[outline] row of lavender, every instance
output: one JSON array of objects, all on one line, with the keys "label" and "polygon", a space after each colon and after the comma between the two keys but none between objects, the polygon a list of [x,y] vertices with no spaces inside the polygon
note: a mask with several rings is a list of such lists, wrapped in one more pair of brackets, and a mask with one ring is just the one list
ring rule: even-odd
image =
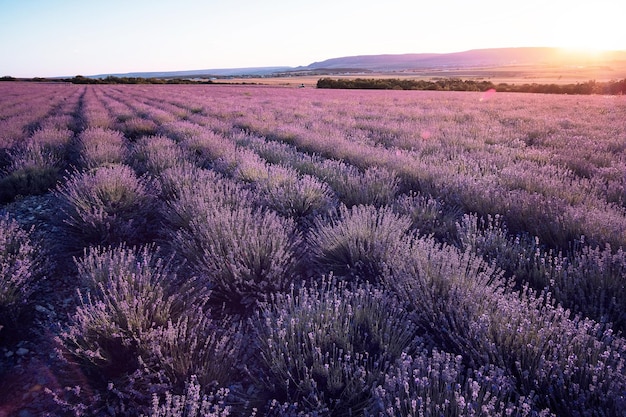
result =
[{"label": "row of lavender", "polygon": [[[585,98],[585,113],[603,115],[617,137],[603,137],[605,129],[569,119],[563,101],[514,103],[505,97],[481,102],[476,95],[331,92],[260,88],[104,87],[72,91],[79,99],[65,148],[69,172],[55,188],[64,238],[58,256],[76,256],[75,270],[80,299],[75,312],[58,332],[68,362],[77,362],[88,377],[88,386],[54,392],[58,402],[78,414],[116,408],[119,413],[149,412],[153,415],[219,415],[251,413],[278,415],[413,415],[434,413],[444,415],[618,415],[625,407],[624,363],[626,343],[611,330],[624,328],[623,274],[626,261],[620,249],[623,234],[623,155],[606,155],[603,165],[589,158],[586,174],[564,167],[578,163],[570,149],[560,149],[553,133],[534,131],[548,119],[519,114],[523,105],[549,110],[560,126],[599,141],[598,159],[605,147],[614,153],[625,137],[616,121],[625,114],[623,102],[600,103]],[[20,231],[2,255],[23,288],[38,269],[37,252],[27,234]],[[593,149],[587,141],[578,140],[580,155]],[[17,231],[15,222],[5,218],[1,227]],[[19,146],[5,150],[16,161]],[[589,213],[603,213],[603,227]],[[543,211],[551,203],[559,212]],[[517,211],[510,208],[528,198]]]},{"label": "row of lavender", "polygon": [[[624,208],[626,180],[623,149],[626,132],[620,120],[626,110],[624,102],[600,97],[579,104],[578,99],[553,101],[548,97],[497,96],[483,103],[471,95],[456,96],[454,102],[445,96],[374,93],[370,96],[355,93],[364,102],[348,110],[353,92],[345,92],[340,102],[335,95],[315,95],[326,100],[315,102],[305,94],[295,96],[291,90],[276,90],[269,106],[262,91],[255,97],[248,91],[226,97],[214,92],[208,97],[185,94],[167,108],[158,103],[159,109],[182,115],[185,120],[163,126],[175,140],[186,139],[203,165],[226,172],[241,159],[238,176],[277,176],[277,167],[290,169],[328,184],[344,205],[368,204],[389,205],[398,194],[398,210],[414,217],[415,226],[424,234],[434,233],[445,241],[478,251],[502,268],[538,289],[549,288],[561,303],[598,320],[613,322],[621,331],[624,327],[624,256],[621,249],[626,238]],[[238,156],[237,148],[254,151],[262,159]],[[532,117],[527,108],[536,108],[541,117]],[[477,213],[477,217],[460,218],[462,213]],[[364,128],[361,119],[377,120]],[[251,123],[268,125],[250,130]],[[233,126],[246,129],[232,135]],[[574,166],[588,164],[583,173]],[[148,95],[147,105],[156,101]],[[268,163],[267,175],[262,167]]]},{"label": "row of lavender", "polygon": [[0,204],[10,201],[17,195],[30,195],[44,192],[55,184],[61,171],[65,168],[69,157],[64,153],[74,133],[78,130],[76,114],[79,110],[81,90],[65,85],[43,85],[36,88],[5,88],[0,101],[0,170],[5,173],[0,181]]}]

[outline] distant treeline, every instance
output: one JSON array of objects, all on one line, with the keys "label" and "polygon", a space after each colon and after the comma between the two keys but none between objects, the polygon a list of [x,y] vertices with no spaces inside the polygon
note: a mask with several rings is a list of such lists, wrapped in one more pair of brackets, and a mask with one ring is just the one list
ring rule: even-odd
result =
[{"label": "distant treeline", "polygon": [[505,83],[495,84],[489,81],[477,81],[452,78],[433,81],[409,79],[402,79],[392,78],[388,79],[376,78],[367,79],[363,78],[349,79],[339,79],[323,78],[317,81],[317,88],[344,89],[374,89],[397,90],[423,90],[446,91],[486,91],[492,89],[501,92],[515,92],[561,94],[608,94],[613,95],[626,94],[626,79],[615,81],[603,82],[589,81],[584,83],[568,84],[509,84]]},{"label": "distant treeline", "polygon": [[180,78],[154,78],[132,77],[124,77],[108,76],[104,78],[91,78],[80,75],[70,78],[44,78],[38,77],[27,79],[20,79],[9,76],[0,77],[0,81],[21,81],[44,82],[66,82],[74,84],[213,84],[214,82],[210,80],[196,80]]}]

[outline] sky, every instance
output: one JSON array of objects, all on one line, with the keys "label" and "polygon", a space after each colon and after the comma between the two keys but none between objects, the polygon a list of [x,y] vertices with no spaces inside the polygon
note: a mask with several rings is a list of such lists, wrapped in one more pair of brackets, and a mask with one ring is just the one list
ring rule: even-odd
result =
[{"label": "sky", "polygon": [[626,12],[626,0],[440,0],[427,2],[416,0],[175,0],[0,0],[0,76],[31,77],[90,75],[113,73],[277,66],[301,66],[331,58],[356,55],[413,53],[440,53],[499,47],[549,46],[626,50],[626,26],[622,23]]}]

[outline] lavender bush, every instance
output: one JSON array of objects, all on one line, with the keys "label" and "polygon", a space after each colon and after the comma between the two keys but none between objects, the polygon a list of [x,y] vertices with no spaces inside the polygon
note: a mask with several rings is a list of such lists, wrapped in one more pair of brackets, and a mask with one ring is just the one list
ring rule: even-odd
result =
[{"label": "lavender bush", "polygon": [[334,194],[328,185],[311,176],[299,176],[297,172],[278,166],[270,165],[268,169],[268,176],[257,183],[256,188],[260,195],[261,203],[282,215],[294,218],[302,222],[312,219],[315,215],[325,213],[334,206]]},{"label": "lavender bush", "polygon": [[81,399],[73,397],[71,388],[57,394],[58,398],[67,398],[66,407],[76,409],[83,407],[93,411],[108,401],[115,406],[122,415],[136,415],[150,403],[152,393],[162,393],[180,387],[194,375],[200,375],[199,382],[209,388],[227,384],[232,380],[240,343],[239,330],[235,327],[215,322],[203,310],[208,294],[203,288],[194,286],[194,280],[179,281],[173,266],[160,258],[157,251],[151,247],[131,249],[122,246],[117,248],[94,248],[77,261],[78,274],[86,289],[78,292],[81,301],[69,324],[60,334],[59,339],[64,347],[64,354],[69,362],[76,361],[92,379],[93,395]]},{"label": "lavender bush", "polygon": [[544,416],[552,415],[546,410],[536,413],[532,411],[532,398],[522,397],[515,401],[512,379],[501,370],[492,366],[485,367],[475,372],[470,369],[466,369],[462,362],[462,357],[434,350],[430,353],[421,352],[413,356],[403,354],[394,367],[386,374],[384,384],[379,385],[374,392],[375,401],[365,415],[372,416],[386,416],[390,417],[407,416],[447,416],[451,417],[464,416]]},{"label": "lavender bush", "polygon": [[159,128],[159,133],[171,138],[178,142],[180,142],[197,137],[203,137],[207,132],[202,126],[186,120],[179,120],[163,124]]},{"label": "lavender bush", "polygon": [[203,169],[185,160],[181,160],[178,164],[164,170],[158,177],[160,185],[162,198],[166,201],[173,202],[185,197],[191,197],[195,194],[202,196],[205,192],[209,192],[219,183],[225,179],[214,171]]},{"label": "lavender bush", "polygon": [[41,146],[33,144],[19,151],[12,153],[10,157],[11,161],[7,170],[8,174],[0,178],[0,203],[4,203],[12,201],[21,196],[36,195],[42,194],[54,187],[59,177],[60,167],[57,160],[44,149]]},{"label": "lavender bush", "polygon": [[60,205],[60,211],[64,214],[63,225],[66,238],[65,244],[69,250],[79,249],[91,244],[105,245],[122,243],[135,244],[148,242],[155,233],[154,226],[158,209],[154,184],[136,176],[132,169],[124,165],[103,166],[84,173],[77,173],[69,177],[64,184],[60,185],[55,192]]},{"label": "lavender bush", "polygon": [[430,345],[447,352],[462,355],[465,362],[475,369],[489,363],[490,347],[484,335],[486,331],[481,320],[485,306],[497,294],[501,293],[505,285],[502,274],[479,257],[467,252],[461,252],[453,246],[443,245],[428,237],[418,238],[408,236],[398,243],[388,259],[382,272],[382,278],[384,282],[399,293],[401,299],[407,301],[414,312],[414,320],[423,330],[425,339]]},{"label": "lavender bush", "polygon": [[350,209],[340,205],[337,215],[327,219],[323,217],[316,219],[313,229],[307,239],[308,249],[312,264],[319,272],[331,272],[339,277],[364,280],[376,280],[384,269],[384,265],[396,251],[401,243],[403,235],[407,233],[411,224],[411,219],[407,216],[398,215],[389,208],[377,208],[373,206],[355,206]]},{"label": "lavender bush", "polygon": [[199,166],[206,168],[213,166],[217,166],[222,171],[230,171],[233,169],[228,166],[231,156],[236,154],[236,147],[235,143],[215,133],[205,129],[193,135],[184,135],[181,139],[181,144],[191,159]]},{"label": "lavender bush", "polygon": [[[147,247],[132,249],[121,246],[117,248],[95,248],[85,252],[84,256],[77,260],[78,277],[87,290],[79,291],[81,303],[73,317],[73,323],[69,330],[63,333],[63,338],[66,343],[73,346],[72,352],[97,365],[104,363],[114,368],[122,367],[124,355],[116,349],[132,349],[134,344],[130,340],[144,337],[154,327],[165,326],[172,317],[180,316],[185,307],[167,293],[168,285],[176,282],[175,270],[156,255],[153,248]],[[121,344],[117,348],[105,347],[105,343],[117,341]]]},{"label": "lavender bush", "polygon": [[313,287],[276,295],[251,321],[255,331],[261,362],[260,369],[250,369],[253,377],[263,386],[262,398],[266,398],[268,403],[292,404],[285,408],[294,412],[298,411],[315,415],[360,415],[370,403],[372,396],[372,387],[382,382],[389,367],[405,352],[412,352],[419,344],[415,328],[408,319],[408,315],[392,296],[368,284],[348,288],[347,284],[328,279]]},{"label": "lavender bush", "polygon": [[362,172],[353,166],[334,160],[325,160],[319,161],[313,160],[306,162],[313,166],[303,167],[305,171],[317,176],[329,184],[337,194],[342,203],[349,207],[357,205],[368,205],[383,206],[391,203],[398,192],[399,180],[395,174],[383,168],[371,167]]},{"label": "lavender bush", "polygon": [[147,174],[157,176],[166,169],[180,163],[184,158],[183,150],[171,139],[163,136],[144,136],[134,144],[131,155],[132,164],[135,169],[140,175]]},{"label": "lavender bush", "polygon": [[168,321],[182,313],[180,306],[167,291],[168,282],[174,278],[171,268],[156,258],[148,247],[137,251],[121,247],[117,249],[95,249],[87,253],[77,264],[80,279],[89,287],[84,291],[79,291],[80,302],[67,327],[60,332],[59,339],[64,348],[63,352],[68,361],[80,365],[91,378],[92,390],[81,395],[69,389],[58,394],[59,398],[65,400],[67,407],[77,409],[84,408],[94,413],[108,402],[114,405],[122,416],[125,407],[145,407],[150,401],[149,391],[167,389],[165,375],[152,375],[160,371],[148,368],[150,361],[146,340],[154,329],[167,325]]},{"label": "lavender bush", "polygon": [[466,215],[458,225],[458,236],[464,248],[480,254],[515,278],[519,285],[528,284],[539,291],[545,288],[551,291],[557,302],[596,321],[611,323],[616,330],[623,331],[626,326],[623,277],[626,270],[626,257],[621,249],[613,251],[609,245],[603,249],[586,245],[583,241],[576,242],[567,253],[556,253],[542,245],[537,237],[533,238],[527,235],[511,236],[500,215],[480,220],[475,215]]},{"label": "lavender bush", "polygon": [[272,212],[244,207],[233,208],[207,205],[201,207],[203,211],[189,220],[188,226],[174,233],[172,246],[183,255],[197,274],[204,277],[212,291],[212,296],[218,301],[226,301],[230,307],[237,309],[248,307],[276,292],[285,291],[296,278],[299,258],[298,254],[300,238],[296,231],[293,222],[284,219]]},{"label": "lavender bush", "polygon": [[230,391],[226,388],[222,388],[208,394],[202,394],[202,386],[197,380],[197,378],[192,376],[186,385],[184,394],[178,395],[173,395],[167,391],[162,402],[156,394],[153,397],[152,407],[148,416],[151,417],[226,417],[233,415],[231,406],[227,404]]},{"label": "lavender bush", "polygon": [[41,265],[42,260],[38,246],[32,240],[30,234],[32,233],[21,228],[18,223],[4,214],[0,219],[0,335],[4,336],[2,332],[3,327],[12,328],[28,302],[35,288],[36,280],[40,278],[42,270]]},{"label": "lavender bush", "polygon": [[[248,183],[256,183],[269,180],[271,165],[261,158],[255,153],[246,149],[238,149],[236,154],[230,157],[234,159],[234,171],[232,175],[236,180]],[[275,173],[275,175],[279,174],[277,169]]]},{"label": "lavender bush", "polygon": [[[176,290],[175,297],[187,303],[188,307],[179,318],[171,317],[166,325],[152,330],[143,341],[155,367],[163,372],[175,388],[179,388],[182,382],[194,377],[206,390],[230,386],[239,381],[242,374],[243,343],[244,339],[241,327],[237,322],[229,318],[215,319],[203,309],[204,299],[198,295],[204,292],[205,288],[193,288],[198,294],[191,294]],[[190,305],[195,298],[197,305]]]},{"label": "lavender bush", "polygon": [[91,127],[81,132],[78,143],[79,164],[82,168],[91,169],[106,165],[123,163],[127,157],[128,147],[126,141],[121,132],[109,129],[98,127]]},{"label": "lavender bush", "polygon": [[527,289],[517,292],[508,287],[498,272],[481,260],[467,253],[462,253],[451,247],[440,247],[427,239],[418,239],[408,244],[405,251],[398,251],[398,258],[392,264],[386,279],[410,304],[417,324],[425,333],[423,337],[441,349],[463,356],[465,362],[474,370],[487,365],[495,365],[514,378],[517,394],[528,398],[532,394],[538,411],[547,408],[559,415],[612,415],[623,407],[625,380],[623,373],[625,341],[614,337],[612,330],[590,320],[571,316],[570,312],[555,304],[548,293],[538,294]]},{"label": "lavender bush", "polygon": [[[608,245],[603,248],[597,247],[592,247],[581,242],[565,257],[557,261],[550,277],[554,295],[559,302],[597,321],[611,323],[614,329],[623,334],[626,330],[626,286],[623,281],[626,274],[626,254],[621,247],[616,251]],[[542,260],[548,258],[544,256]]]},{"label": "lavender bush", "polygon": [[10,201],[19,196],[42,194],[46,192],[56,184],[60,172],[67,163],[67,146],[73,134],[67,129],[48,128],[35,131],[26,141],[24,145],[13,149],[8,152],[10,162],[6,168],[7,176],[0,179],[0,201]]},{"label": "lavender bush", "polygon": [[148,136],[157,134],[158,128],[157,124],[153,121],[149,119],[138,117],[132,117],[132,116],[120,122],[117,126],[117,130],[122,131],[129,140],[133,141],[143,136]]},{"label": "lavender bush", "polygon": [[244,134],[238,134],[233,137],[239,145],[254,149],[256,153],[269,162],[288,166],[300,172],[317,178],[324,183],[328,184],[346,206],[350,207],[354,205],[374,205],[379,206],[390,204],[399,190],[399,179],[395,174],[383,168],[377,167],[366,168],[363,172],[357,168],[338,160],[326,159],[300,152],[295,148],[284,143],[273,142],[260,137],[256,137]]},{"label": "lavender bush", "polygon": [[411,228],[416,230],[422,235],[433,235],[439,240],[451,243],[456,240],[457,231],[456,224],[461,214],[459,209],[448,205],[434,198],[419,193],[411,192],[400,196],[394,202],[392,206],[394,211],[402,215],[408,215],[412,220]]},{"label": "lavender bush", "polygon": [[[64,160],[66,156],[66,148],[73,137],[73,132],[66,127],[53,124],[49,122],[53,126],[45,127],[36,130],[30,137],[28,142],[39,145],[51,153],[58,162],[60,164],[65,162]],[[61,119],[61,122],[71,123],[71,120]],[[46,126],[45,122],[42,126]]]},{"label": "lavender bush", "polygon": [[256,199],[255,195],[238,183],[223,177],[213,171],[197,168],[188,164],[184,164],[180,166],[171,168],[165,171],[161,177],[164,195],[171,198],[165,210],[165,215],[170,229],[175,231],[180,228],[189,229],[189,225],[192,220],[205,216],[217,207],[237,209],[242,208],[252,208]]}]

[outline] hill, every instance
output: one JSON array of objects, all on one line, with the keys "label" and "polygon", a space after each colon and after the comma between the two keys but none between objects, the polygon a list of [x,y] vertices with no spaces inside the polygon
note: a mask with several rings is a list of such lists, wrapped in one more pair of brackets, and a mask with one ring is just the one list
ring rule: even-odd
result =
[{"label": "hill", "polygon": [[196,70],[174,71],[146,72],[138,72],[107,74],[102,74],[89,76],[89,78],[105,78],[109,76],[118,77],[156,78],[203,78],[220,77],[243,76],[265,76],[293,69],[292,67],[282,66],[274,66],[272,67],[259,67],[237,68],[205,69]]},{"label": "hill", "polygon": [[564,65],[568,66],[577,65],[607,65],[617,62],[626,62],[626,51],[610,51],[587,55],[564,49],[543,47],[525,47],[523,48],[503,48],[471,50],[462,52],[438,54],[424,54],[370,55],[335,58],[313,63],[300,69],[314,70],[329,69],[358,69],[372,71],[396,71],[420,69],[446,68],[497,67],[509,65]]},{"label": "hill", "polygon": [[[526,76],[529,68],[553,71],[557,71],[557,78],[564,70],[581,72],[581,68],[595,68],[594,74],[581,74],[582,79],[618,79],[626,76],[626,51],[610,51],[587,54],[566,49],[545,47],[523,47],[519,48],[505,48],[479,49],[460,52],[438,54],[434,53],[388,54],[338,57],[312,63],[308,65],[299,67],[279,66],[265,67],[206,69],[180,71],[138,72],[119,74],[102,74],[89,76],[89,78],[124,77],[151,78],[230,78],[234,77],[257,78],[330,74],[349,73],[386,73],[418,71],[425,75],[435,72],[448,71],[447,76],[469,77],[478,76],[485,76],[484,71],[489,69],[492,73],[487,76],[499,76],[493,70],[512,72],[510,77],[517,78]],[[599,76],[596,69],[601,69],[608,74]],[[467,73],[469,69],[478,73]],[[455,70],[463,71],[455,74]]]}]

